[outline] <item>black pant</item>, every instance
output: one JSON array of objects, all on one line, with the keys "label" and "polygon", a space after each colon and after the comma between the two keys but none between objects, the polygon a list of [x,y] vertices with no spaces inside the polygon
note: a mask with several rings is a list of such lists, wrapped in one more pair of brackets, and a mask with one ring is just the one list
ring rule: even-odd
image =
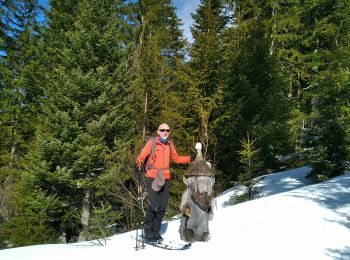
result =
[{"label": "black pant", "polygon": [[146,234],[151,234],[157,236],[159,235],[162,220],[165,214],[168,203],[170,185],[169,180],[165,180],[164,186],[157,192],[152,189],[152,183],[154,179],[152,178],[146,178],[146,182],[147,186],[149,201],[149,206],[147,210],[145,219],[144,226]]}]

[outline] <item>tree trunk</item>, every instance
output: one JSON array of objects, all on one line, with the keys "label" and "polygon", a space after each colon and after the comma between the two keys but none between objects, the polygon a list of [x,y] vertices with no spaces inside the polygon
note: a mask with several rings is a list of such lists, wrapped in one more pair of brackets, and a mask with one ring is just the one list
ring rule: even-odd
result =
[{"label": "tree trunk", "polygon": [[83,202],[81,217],[81,224],[83,225],[83,229],[80,233],[79,236],[78,241],[85,241],[86,239],[86,231],[88,227],[90,216],[90,192],[88,191],[86,191],[85,196]]},{"label": "tree trunk", "polygon": [[16,140],[15,142],[16,136],[16,131],[17,119],[13,117],[12,116],[11,122],[12,126],[11,138],[13,142],[12,144],[11,151],[11,159],[9,165],[11,167],[12,167],[15,160],[16,146]]},{"label": "tree trunk", "polygon": [[202,135],[204,146],[204,158],[206,158],[207,151],[209,143],[208,125],[209,117],[209,113],[204,113],[202,116]]},{"label": "tree trunk", "polygon": [[148,106],[148,92],[146,91],[144,103],[144,112],[143,127],[143,131],[142,135],[143,143],[145,142],[146,134],[146,120],[147,122],[146,118]]}]

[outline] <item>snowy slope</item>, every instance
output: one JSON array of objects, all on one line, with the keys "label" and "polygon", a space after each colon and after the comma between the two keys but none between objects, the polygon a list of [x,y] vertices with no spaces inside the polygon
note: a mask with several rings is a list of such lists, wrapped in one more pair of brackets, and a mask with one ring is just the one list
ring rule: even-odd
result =
[{"label": "snowy slope", "polygon": [[[69,244],[41,245],[4,250],[0,251],[0,259],[26,259],[30,260],[51,259],[102,259],[106,260],[117,259],[191,259],[215,259],[215,257],[225,257],[229,259],[318,259],[350,259],[350,174],[342,176],[320,184],[307,186],[307,181],[304,177],[309,168],[300,168],[295,170],[269,175],[264,178],[262,190],[264,197],[256,200],[236,205],[230,205],[229,198],[238,190],[232,189],[218,196],[214,213],[214,219],[210,223],[211,240],[207,242],[195,242],[190,249],[183,251],[170,251],[149,246],[142,250],[134,251],[135,241],[131,238],[135,235],[135,231],[113,236],[108,241],[106,246],[99,246],[92,242],[88,242]],[[162,225],[162,230],[165,238],[171,240],[175,243],[180,241],[178,232],[179,220],[175,219]]]}]

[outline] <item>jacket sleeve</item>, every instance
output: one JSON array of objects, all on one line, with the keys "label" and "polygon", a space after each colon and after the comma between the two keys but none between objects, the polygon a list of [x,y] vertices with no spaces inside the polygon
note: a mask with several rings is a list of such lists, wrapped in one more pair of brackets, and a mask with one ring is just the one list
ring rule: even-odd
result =
[{"label": "jacket sleeve", "polygon": [[170,145],[170,147],[171,151],[170,156],[173,162],[181,164],[190,163],[191,161],[190,156],[182,156],[178,155],[178,154],[174,145],[173,144],[172,142]]},{"label": "jacket sleeve", "polygon": [[152,148],[152,140],[149,140],[146,144],[144,148],[143,148],[141,152],[138,156],[136,160],[137,161],[142,161],[142,163],[151,152]]}]

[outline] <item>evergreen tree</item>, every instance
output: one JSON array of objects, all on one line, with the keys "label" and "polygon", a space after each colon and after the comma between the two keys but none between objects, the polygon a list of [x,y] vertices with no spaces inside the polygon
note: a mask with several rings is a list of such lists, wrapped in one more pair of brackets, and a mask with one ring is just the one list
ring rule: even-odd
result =
[{"label": "evergreen tree", "polygon": [[248,133],[247,137],[240,141],[242,148],[239,152],[239,160],[241,164],[241,171],[238,177],[238,183],[245,187],[244,193],[233,198],[238,202],[243,202],[249,200],[255,199],[259,192],[257,185],[259,181],[257,178],[263,165],[263,162],[259,160],[259,149],[256,149],[254,144],[256,141],[256,139],[253,140],[252,141]]},{"label": "evergreen tree", "polygon": [[293,104],[293,111],[294,117],[292,123],[296,149],[301,152],[305,150],[303,160],[313,164],[315,169],[312,175],[317,176],[323,171],[323,178],[339,175],[344,171],[344,164],[348,157],[347,146],[348,141],[347,126],[347,113],[344,109],[349,98],[346,83],[349,55],[348,47],[349,5],[348,1],[306,1],[302,2],[289,0],[276,5],[276,16],[275,47],[284,72],[288,75],[289,89],[288,96]]},{"label": "evergreen tree", "polygon": [[89,226],[88,227],[84,232],[86,233],[85,236],[86,236],[88,240],[97,240],[100,246],[101,245],[106,245],[107,240],[114,232],[113,227],[115,224],[113,221],[114,217],[114,213],[111,205],[105,205],[102,201],[99,207],[93,207],[93,211]]},{"label": "evergreen tree", "polygon": [[[221,132],[220,141],[222,148],[223,169],[232,169],[232,162],[238,168],[238,162],[234,154],[239,148],[236,140],[242,139],[247,131],[258,137],[257,148],[261,149],[261,153],[265,168],[277,169],[279,166],[276,156],[291,151],[289,127],[288,123],[289,117],[288,101],[285,97],[285,80],[279,68],[273,46],[272,20],[273,14],[270,2],[235,1],[235,8],[233,14],[232,26],[225,29],[224,40],[226,49],[225,56],[225,109],[225,131]],[[231,170],[229,178],[234,179],[237,174]],[[229,144],[226,140],[232,140]]]},{"label": "evergreen tree", "polygon": [[189,68],[187,72],[187,86],[188,90],[187,103],[190,107],[188,108],[194,118],[196,124],[194,128],[197,140],[203,143],[205,148],[204,155],[206,155],[210,145],[211,149],[210,155],[215,159],[215,148],[216,144],[215,127],[215,122],[218,118],[218,108],[221,104],[223,95],[222,70],[223,57],[222,56],[223,48],[221,39],[221,35],[227,22],[227,18],[223,13],[222,1],[210,1],[202,0],[195,14],[192,15],[194,24],[191,29],[194,41],[189,52],[191,59],[189,63]]},{"label": "evergreen tree", "polygon": [[3,25],[1,41],[1,61],[0,65],[1,85],[1,121],[0,128],[1,145],[0,166],[3,170],[12,168],[17,170],[23,168],[23,158],[28,149],[28,144],[33,137],[35,116],[34,118],[38,104],[37,99],[41,93],[35,81],[36,73],[32,71],[36,68],[35,63],[37,54],[35,49],[38,39],[38,25],[36,20],[39,11],[37,1],[8,1],[1,6],[2,10],[2,14],[1,21]]},{"label": "evergreen tree", "polygon": [[349,16],[350,3],[347,1],[329,1],[323,5],[321,3],[310,1],[302,14],[301,18],[303,22],[312,28],[313,33],[306,36],[310,48],[308,54],[310,70],[313,72],[308,83],[311,87],[311,114],[309,124],[312,134],[307,133],[306,138],[312,141],[306,144],[310,148],[312,159],[310,158],[314,168],[311,174],[318,180],[320,175],[323,178],[330,178],[343,174],[349,157],[349,118],[348,107],[350,97],[349,86],[349,59],[350,55],[349,44]]},{"label": "evergreen tree", "polygon": [[286,85],[285,96],[290,102],[292,116],[290,120],[292,139],[292,143],[296,152],[301,152],[303,148],[302,141],[302,133],[305,129],[305,125],[309,112],[307,99],[309,90],[307,82],[309,76],[309,72],[306,65],[306,58],[303,52],[302,44],[305,32],[310,29],[304,27],[300,19],[300,14],[303,4],[298,1],[292,0],[280,2],[276,2],[273,6],[273,44],[273,50],[276,54],[278,60],[282,71],[286,80],[285,83]]},{"label": "evergreen tree", "polygon": [[178,60],[183,58],[183,52],[184,42],[182,38],[182,33],[180,29],[180,21],[176,16],[175,9],[170,0],[163,0],[159,1],[151,0],[140,0],[135,5],[135,13],[137,14],[135,22],[136,29],[135,30],[136,35],[135,44],[132,55],[132,71],[131,80],[133,81],[135,112],[135,118],[139,127],[138,132],[142,132],[142,145],[146,136],[153,133],[162,120],[167,120],[170,125],[172,124],[171,115],[171,111],[176,111],[170,101],[168,101],[175,89],[174,83],[175,75],[175,65]]},{"label": "evergreen tree", "polygon": [[35,132],[36,117],[39,109],[42,92],[37,83],[37,79],[39,74],[37,63],[37,45],[40,35],[40,28],[37,21],[40,10],[38,5],[38,1],[16,1],[1,1],[0,14],[0,21],[1,25],[0,34],[0,136],[1,143],[0,150],[0,190],[1,194],[0,199],[0,222],[2,233],[0,230],[0,246],[7,246],[1,244],[3,241],[7,240],[8,231],[6,227],[13,217],[18,214],[14,205],[14,193],[16,189],[16,185],[21,177],[21,173],[25,166],[25,156],[27,153]]},{"label": "evergreen tree", "polygon": [[[56,197],[58,207],[48,217],[54,220],[44,219],[55,234],[64,234],[67,242],[85,238],[83,230],[88,229],[90,217],[90,209],[104,197],[99,192],[99,179],[110,171],[112,163],[122,148],[129,147],[130,129],[132,129],[128,105],[128,87],[123,78],[126,68],[127,44],[124,40],[125,19],[122,12],[124,1],[114,0],[101,1],[52,1],[48,17],[48,27],[44,35],[41,57],[45,70],[42,84],[47,98],[43,108],[43,114],[34,146],[30,153],[28,170],[24,182],[26,201],[35,199],[35,192],[40,189],[48,196]],[[117,211],[121,203],[115,200],[113,205]],[[14,237],[19,231],[19,226],[13,231]],[[31,214],[23,210],[22,215]],[[33,227],[41,223],[30,223]],[[117,162],[125,164],[128,162]]]}]

